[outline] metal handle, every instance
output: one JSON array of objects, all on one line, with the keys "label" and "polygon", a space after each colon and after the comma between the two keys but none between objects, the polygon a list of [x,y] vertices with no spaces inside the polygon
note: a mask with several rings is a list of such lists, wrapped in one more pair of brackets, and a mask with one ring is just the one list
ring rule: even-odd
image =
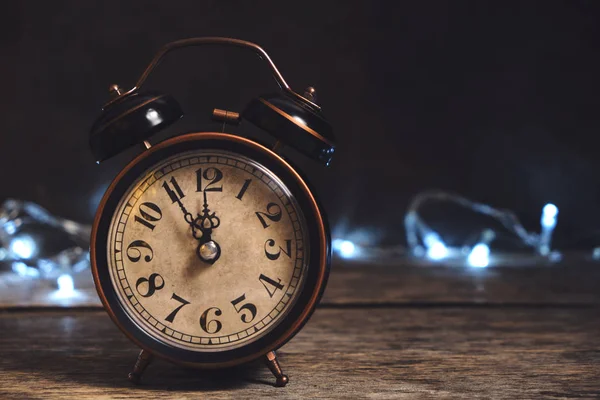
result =
[{"label": "metal handle", "polygon": [[182,47],[195,46],[210,44],[231,45],[237,47],[248,48],[255,51],[259,56],[267,62],[272,72],[273,76],[281,88],[287,90],[291,89],[267,53],[261,47],[254,43],[238,39],[219,37],[202,37],[198,38],[193,38],[185,39],[173,42],[166,45],[159,51],[138,80],[134,89],[139,89],[144,83],[152,71],[166,54],[171,51]]},{"label": "metal handle", "polygon": [[238,39],[219,37],[199,37],[180,40],[165,45],[156,55],[144,71],[133,88],[108,102],[105,107],[117,100],[131,94],[140,89],[150,74],[166,54],[173,50],[190,46],[209,45],[213,44],[220,45],[229,45],[251,49],[267,62],[270,68],[274,78],[282,89],[295,94],[291,89],[269,56],[261,47],[254,43]]}]

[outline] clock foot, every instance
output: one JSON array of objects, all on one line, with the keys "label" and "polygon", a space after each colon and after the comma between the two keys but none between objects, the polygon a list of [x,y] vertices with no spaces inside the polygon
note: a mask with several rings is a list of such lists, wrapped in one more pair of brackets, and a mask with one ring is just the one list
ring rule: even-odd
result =
[{"label": "clock foot", "polygon": [[149,352],[143,349],[139,354],[133,369],[128,375],[129,381],[135,384],[140,384],[141,377],[145,370],[152,361],[154,356]]},{"label": "clock foot", "polygon": [[286,386],[289,381],[288,375],[283,374],[282,370],[277,360],[275,351],[271,351],[265,355],[265,362],[267,366],[276,378],[275,387],[282,387]]}]

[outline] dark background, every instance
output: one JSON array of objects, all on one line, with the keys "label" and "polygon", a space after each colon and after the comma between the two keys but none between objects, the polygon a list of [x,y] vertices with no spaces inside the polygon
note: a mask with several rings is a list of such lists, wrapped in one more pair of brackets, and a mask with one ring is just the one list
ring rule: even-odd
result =
[{"label": "dark background", "polygon": [[[566,248],[594,244],[593,232],[600,222],[598,169],[600,68],[599,1],[484,2],[480,1],[356,2],[324,0],[296,2],[153,1],[123,2],[41,1],[3,2],[0,17],[2,116],[0,123],[0,199],[11,197],[35,201],[61,216],[90,222],[104,189],[119,170],[140,150],[133,149],[97,166],[87,147],[88,130],[108,97],[107,87],[113,82],[129,89],[158,49],[169,41],[196,36],[229,36],[256,42],[267,50],[292,88],[298,91],[311,84],[317,88],[319,101],[336,132],[339,146],[332,166],[327,170],[293,152],[287,153],[311,179],[328,212],[336,236],[366,231],[370,240],[392,243],[404,242],[402,218],[410,199],[420,191],[433,188],[449,190],[492,205],[514,210],[530,230],[537,229],[541,206],[552,201],[560,208],[557,242]],[[186,112],[184,119],[152,141],[191,130],[220,130],[207,116],[214,106],[240,111],[252,97],[277,89],[262,61],[248,52],[235,49],[202,48],[181,51],[168,56],[145,86],[175,94]],[[248,123],[235,132],[261,136]],[[589,233],[593,236],[584,244],[572,239]]]}]

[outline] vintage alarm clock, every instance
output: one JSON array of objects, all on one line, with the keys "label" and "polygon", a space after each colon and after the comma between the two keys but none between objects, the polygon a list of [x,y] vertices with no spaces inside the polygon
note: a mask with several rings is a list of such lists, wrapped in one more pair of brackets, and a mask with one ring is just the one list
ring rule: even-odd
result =
[{"label": "vintage alarm clock", "polygon": [[[132,89],[123,93],[116,85],[111,88],[115,97],[107,103],[91,130],[90,144],[93,155],[100,162],[136,144],[144,144],[144,150],[121,171],[107,190],[98,208],[91,235],[91,264],[96,287],[103,304],[116,325],[142,350],[128,379],[137,383],[154,355],[182,365],[201,368],[222,368],[244,363],[263,357],[276,379],[277,387],[288,383],[274,352],[293,337],[309,319],[325,288],[330,266],[330,237],[326,218],[316,196],[300,173],[277,152],[284,143],[325,165],[329,164],[334,151],[334,136],[316,101],[314,89],[310,88],[301,95],[290,88],[265,51],[254,43],[230,38],[205,37],[182,40],[168,44],[156,55]],[[177,121],[183,114],[178,102],[168,94],[139,91],[147,77],[166,54],[174,49],[209,44],[229,45],[253,50],[268,64],[281,90],[252,100],[241,114],[215,109],[212,118],[233,124],[246,120],[274,136],[277,141],[272,148],[240,136],[221,132],[198,132],[175,136],[153,146],[147,141],[153,134]]]}]

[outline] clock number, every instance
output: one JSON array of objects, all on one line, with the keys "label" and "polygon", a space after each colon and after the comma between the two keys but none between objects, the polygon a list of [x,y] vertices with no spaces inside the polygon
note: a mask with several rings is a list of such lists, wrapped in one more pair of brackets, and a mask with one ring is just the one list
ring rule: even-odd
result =
[{"label": "clock number", "polygon": [[281,220],[282,214],[281,208],[278,204],[274,203],[269,203],[266,208],[267,212],[266,213],[262,212],[255,212],[262,225],[266,229],[269,225],[264,218],[266,218],[273,222],[277,222]]},{"label": "clock number", "polygon": [[275,240],[271,239],[269,239],[265,242],[264,249],[266,257],[270,260],[277,260],[280,256],[282,251],[289,258],[291,258],[291,240],[286,240],[286,248],[284,249],[283,247],[279,246],[279,251],[276,253],[269,253],[267,249],[267,247],[274,247],[275,245]]},{"label": "clock number", "polygon": [[166,182],[163,183],[163,187],[169,196],[173,203],[179,202],[180,200],[181,199],[185,197],[185,195],[175,179],[175,177],[170,178],[170,182],[173,187],[173,189],[171,189],[170,185]]},{"label": "clock number", "polygon": [[175,317],[177,314],[185,305],[190,304],[188,301],[173,293],[171,299],[173,299],[181,303],[181,305],[174,309],[165,319],[165,320],[169,322],[173,322]]},{"label": "clock number", "polygon": [[[220,309],[216,307],[211,307],[202,314],[200,318],[200,325],[203,330],[208,333],[211,334],[217,333],[221,330],[222,326],[221,322],[215,319],[211,320],[208,320],[208,315],[211,310],[215,310],[214,315],[219,317],[222,313]],[[214,327],[214,330],[209,328]]]},{"label": "clock number", "polygon": [[[220,170],[212,167],[205,169],[203,173],[202,167],[196,171],[197,181],[197,192],[202,192],[203,190],[206,192],[214,191],[222,192],[224,186],[214,187],[210,187],[222,180],[223,174]],[[210,182],[202,190],[203,184],[203,178]]]},{"label": "clock number", "polygon": [[[277,290],[281,290],[285,287],[281,283],[281,279],[277,278],[278,282],[277,282],[263,274],[262,273],[259,277],[260,282],[261,282],[269,294],[270,298],[272,298]],[[270,287],[274,289],[271,291]]]},{"label": "clock number", "polygon": [[[164,288],[165,282],[161,275],[156,273],[152,273],[147,279],[143,277],[138,279],[136,283],[136,289],[142,297],[151,297],[156,291]],[[146,282],[148,284],[146,292],[144,293],[140,290],[140,286],[145,286]],[[159,278],[160,280],[160,284],[157,284]]]},{"label": "clock number", "polygon": [[249,313],[241,313],[241,320],[246,323],[250,323],[255,317],[257,312],[257,309],[255,305],[250,303],[243,304],[240,308],[237,307],[238,304],[245,300],[245,294],[241,294],[243,295],[230,302],[238,313],[242,312],[243,310],[247,310],[251,314],[249,319]]},{"label": "clock number", "polygon": [[155,229],[155,224],[151,223],[158,221],[162,218],[162,213],[160,208],[156,204],[149,202],[143,202],[139,207],[139,211],[142,217],[135,215],[135,221],[145,226],[151,230]]},{"label": "clock number", "polygon": [[135,240],[128,246],[126,252],[128,259],[132,262],[137,262],[141,259],[142,255],[141,249],[146,249],[150,252],[144,258],[145,262],[150,262],[153,258],[153,251],[150,245],[146,242],[142,240]]},{"label": "clock number", "polygon": [[242,198],[247,190],[249,186],[252,181],[252,179],[247,179],[242,187],[240,191],[236,197],[237,199],[242,200]]}]

